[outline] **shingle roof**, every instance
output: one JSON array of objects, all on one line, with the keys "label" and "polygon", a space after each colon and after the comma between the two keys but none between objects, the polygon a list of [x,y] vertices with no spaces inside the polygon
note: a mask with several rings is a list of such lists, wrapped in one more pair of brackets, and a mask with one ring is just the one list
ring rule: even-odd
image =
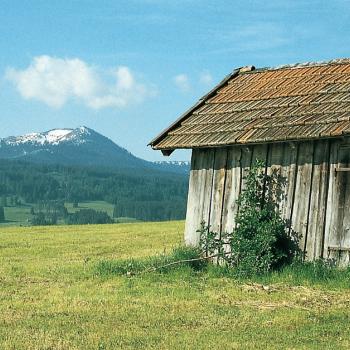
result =
[{"label": "shingle roof", "polygon": [[316,63],[255,70],[247,69],[236,70],[167,129],[149,143],[154,149],[169,150],[180,148],[187,148],[271,142],[276,141],[323,138],[350,134],[350,58],[322,63]]}]

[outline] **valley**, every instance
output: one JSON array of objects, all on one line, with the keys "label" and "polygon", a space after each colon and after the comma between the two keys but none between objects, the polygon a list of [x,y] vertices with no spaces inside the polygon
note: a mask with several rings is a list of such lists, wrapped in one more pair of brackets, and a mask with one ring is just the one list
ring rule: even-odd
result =
[{"label": "valley", "polygon": [[[4,208],[6,221],[0,224],[0,228],[2,226],[30,226],[33,216],[31,212],[31,207],[36,208],[36,204],[24,204],[26,205],[13,206],[9,206]],[[73,213],[82,209],[92,209],[98,211],[102,211],[106,212],[109,216],[113,218],[116,223],[122,223],[139,221],[135,218],[127,217],[113,217],[114,205],[104,201],[93,201],[89,202],[83,202],[79,203],[77,208],[74,208],[74,203],[63,203],[67,209],[68,213]],[[57,223],[62,225],[64,222],[62,220]]]}]

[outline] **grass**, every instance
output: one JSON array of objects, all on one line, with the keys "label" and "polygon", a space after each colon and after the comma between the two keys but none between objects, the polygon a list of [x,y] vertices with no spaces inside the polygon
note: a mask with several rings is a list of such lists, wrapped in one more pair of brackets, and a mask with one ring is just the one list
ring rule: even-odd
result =
[{"label": "grass", "polygon": [[128,277],[123,272],[101,268],[101,264],[108,263],[113,267],[132,258],[136,261],[148,261],[148,256],[160,254],[170,255],[172,248],[182,242],[183,222],[165,222],[159,223],[40,227],[0,227],[0,349],[226,349],[348,349],[350,345],[349,333],[350,329],[350,292],[347,271],[322,273],[310,265],[302,268],[298,266],[257,279],[236,281],[225,270],[215,267],[199,271],[186,266],[163,273],[151,273]]}]

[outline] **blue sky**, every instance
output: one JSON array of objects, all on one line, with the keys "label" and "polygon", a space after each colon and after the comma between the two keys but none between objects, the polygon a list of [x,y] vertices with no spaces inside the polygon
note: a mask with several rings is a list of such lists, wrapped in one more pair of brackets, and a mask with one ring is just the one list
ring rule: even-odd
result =
[{"label": "blue sky", "polygon": [[[86,125],[107,136],[136,155],[151,160],[165,159],[160,154],[146,146],[149,141],[236,67],[248,65],[259,67],[273,66],[290,63],[325,60],[350,56],[350,0],[306,1],[203,1],[179,0],[77,1],[0,0],[0,137],[50,129]],[[189,152],[175,151],[170,159],[189,159]]]}]

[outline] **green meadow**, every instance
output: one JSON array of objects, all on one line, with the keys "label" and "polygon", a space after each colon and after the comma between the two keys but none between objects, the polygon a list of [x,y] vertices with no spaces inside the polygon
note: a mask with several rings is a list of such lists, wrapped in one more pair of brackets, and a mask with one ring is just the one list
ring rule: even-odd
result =
[{"label": "green meadow", "polygon": [[102,273],[97,268],[102,261],[118,262],[127,259],[142,259],[159,254],[169,253],[173,247],[181,244],[184,222],[138,223],[103,225],[35,227],[0,227],[0,349],[222,349],[340,349],[350,349],[350,286],[347,272],[335,273],[333,277],[324,276],[318,280],[305,273],[297,274],[291,269],[259,279],[238,281],[214,267],[201,271],[194,271],[188,267],[178,268],[165,273],[153,272],[132,276]]},{"label": "green meadow", "polygon": [[[30,211],[32,205],[34,209],[38,208],[36,204],[26,204],[18,206],[10,206],[4,207],[6,223],[0,223],[0,227],[5,226],[29,226],[32,218]],[[113,217],[113,204],[108,203],[104,201],[88,201],[86,202],[80,202],[77,208],[73,208],[73,203],[66,203],[65,205],[69,213],[73,213],[79,210],[84,209],[92,209],[100,211],[105,211],[111,217]],[[133,218],[122,217],[114,219],[119,223],[127,222],[136,222],[137,220]]]}]

